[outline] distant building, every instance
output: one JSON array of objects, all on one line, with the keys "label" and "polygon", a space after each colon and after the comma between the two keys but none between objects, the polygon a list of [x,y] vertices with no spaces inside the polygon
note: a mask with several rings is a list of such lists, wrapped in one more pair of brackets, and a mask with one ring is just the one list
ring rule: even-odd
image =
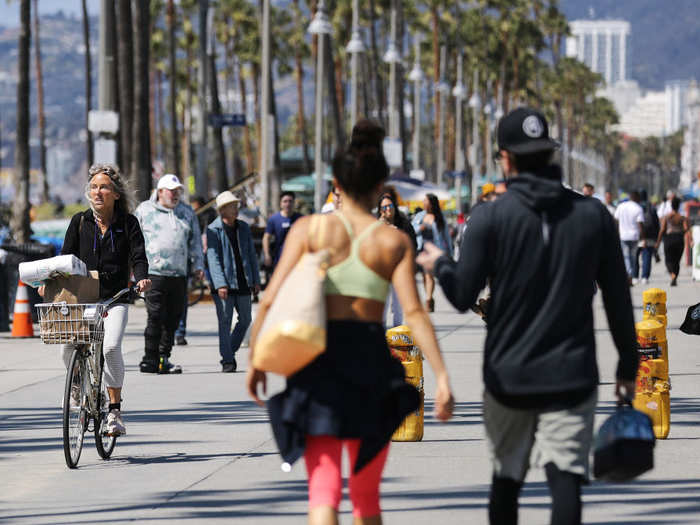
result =
[{"label": "distant building", "polygon": [[681,171],[679,184],[679,188],[683,190],[689,190],[692,186],[696,185],[700,176],[700,90],[694,80],[688,86],[686,97],[686,106],[685,113],[687,124],[684,134],[684,143],[681,150]]},{"label": "distant building", "polygon": [[688,123],[687,106],[687,97],[691,82],[688,80],[676,80],[667,82],[665,86],[666,100],[666,125],[665,132],[667,135],[675,133]]},{"label": "distant building", "polygon": [[626,80],[627,56],[627,40],[630,33],[630,23],[622,20],[576,20],[569,23],[573,35],[567,38],[566,47],[567,56],[574,57],[583,62],[593,71],[602,74],[607,86],[613,86],[618,82]]},{"label": "distant building", "polygon": [[662,91],[656,92],[649,91],[643,96],[637,99],[633,106],[621,115],[620,122],[615,128],[617,131],[634,137],[641,138],[652,136],[664,136],[666,127],[666,105],[667,97],[666,93]]}]

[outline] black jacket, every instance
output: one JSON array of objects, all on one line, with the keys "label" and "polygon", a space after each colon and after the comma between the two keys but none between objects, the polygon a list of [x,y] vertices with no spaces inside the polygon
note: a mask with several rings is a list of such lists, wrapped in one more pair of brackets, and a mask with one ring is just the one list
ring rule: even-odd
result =
[{"label": "black jacket", "polygon": [[[148,264],[144,247],[144,240],[137,218],[130,214],[118,213],[113,223],[101,239],[92,210],[76,213],[72,218],[65,236],[61,254],[73,254],[85,263],[89,271],[98,270],[100,280],[100,299],[108,299],[127,286],[131,269],[137,282],[148,277]],[[81,228],[81,216],[84,222]],[[123,297],[122,302],[128,299]]]},{"label": "black jacket", "polygon": [[617,372],[618,379],[635,380],[637,368],[636,339],[631,299],[617,229],[610,213],[597,199],[584,197],[561,186],[559,167],[551,166],[538,175],[522,174],[509,180],[507,193],[497,201],[479,206],[469,220],[457,264],[444,255],[437,262],[435,271],[445,295],[458,310],[464,311],[473,305],[479,292],[490,277],[492,299],[488,313],[488,331],[483,368],[486,389],[505,404],[514,405],[520,398],[552,401],[592,391],[598,383],[592,305],[596,281],[600,288],[610,328],[620,359]]}]

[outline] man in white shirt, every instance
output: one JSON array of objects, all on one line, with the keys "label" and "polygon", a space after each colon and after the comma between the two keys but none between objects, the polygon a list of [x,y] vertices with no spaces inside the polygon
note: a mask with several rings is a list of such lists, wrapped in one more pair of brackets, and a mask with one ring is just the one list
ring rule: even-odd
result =
[{"label": "man in white shirt", "polygon": [[657,214],[660,220],[662,219],[672,211],[671,202],[675,196],[674,192],[672,190],[668,190],[666,196],[666,200],[659,205],[657,209]]},{"label": "man in white shirt", "polygon": [[629,200],[619,204],[615,211],[615,218],[618,223],[621,245],[627,272],[631,284],[635,284],[636,280],[634,276],[638,274],[636,252],[638,243],[642,233],[643,219],[643,208],[639,205],[640,197],[639,192],[632,191]]}]

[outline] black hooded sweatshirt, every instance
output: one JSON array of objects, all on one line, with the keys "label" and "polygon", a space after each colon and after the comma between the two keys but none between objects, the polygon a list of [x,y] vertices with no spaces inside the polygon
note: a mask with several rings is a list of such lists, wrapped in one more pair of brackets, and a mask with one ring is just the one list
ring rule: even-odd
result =
[{"label": "black hooded sweatshirt", "polygon": [[595,350],[592,303],[596,281],[600,288],[612,336],[619,355],[617,378],[634,381],[637,369],[636,337],[630,293],[616,226],[610,213],[597,199],[585,197],[563,187],[559,167],[552,165],[537,174],[521,174],[509,180],[507,193],[500,200],[477,207],[468,223],[457,264],[445,255],[436,262],[435,273],[447,298],[461,312],[470,308],[489,278],[491,290],[483,371],[486,390],[507,406],[547,408],[576,405],[595,389],[599,381]]}]

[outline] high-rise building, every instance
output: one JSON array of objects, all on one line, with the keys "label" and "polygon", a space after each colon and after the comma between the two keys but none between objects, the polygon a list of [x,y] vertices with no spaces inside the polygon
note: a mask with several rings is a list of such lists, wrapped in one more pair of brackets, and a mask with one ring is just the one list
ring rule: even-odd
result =
[{"label": "high-rise building", "polygon": [[627,56],[627,40],[630,33],[630,23],[622,20],[577,20],[570,22],[572,36],[567,38],[566,47],[567,56],[574,57],[583,62],[593,71],[602,74],[607,86],[612,86],[618,82],[626,80]]},{"label": "high-rise building", "polygon": [[687,97],[690,84],[690,80],[676,80],[667,82],[665,86],[666,100],[666,121],[665,134],[668,135],[676,132],[688,123],[687,116]]},{"label": "high-rise building", "polygon": [[694,80],[688,86],[686,112],[687,126],[684,133],[684,143],[681,150],[681,169],[679,187],[684,190],[689,189],[696,184],[700,175],[700,91]]}]

